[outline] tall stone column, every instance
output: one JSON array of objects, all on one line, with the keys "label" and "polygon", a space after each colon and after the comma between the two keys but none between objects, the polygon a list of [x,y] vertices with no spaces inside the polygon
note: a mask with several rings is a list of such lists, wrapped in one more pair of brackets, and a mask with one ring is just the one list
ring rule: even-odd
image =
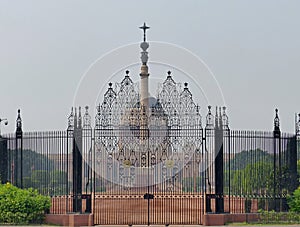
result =
[{"label": "tall stone column", "polygon": [[142,50],[141,55],[141,59],[142,63],[140,77],[141,78],[140,83],[140,105],[145,107],[146,113],[148,113],[149,109],[149,91],[148,86],[149,88],[148,80],[149,76],[147,63],[148,59],[148,54],[147,49],[149,48],[149,44],[146,41],[146,30],[150,28],[144,23],[144,25],[139,29],[143,29],[144,33],[144,37],[143,41],[140,45],[140,46]]},{"label": "tall stone column", "polygon": [[146,113],[148,113],[149,107],[149,91],[148,87],[149,87],[148,81],[149,75],[148,70],[148,66],[146,65],[142,65],[141,69],[140,78],[141,78],[140,83],[140,100],[141,106],[144,106],[146,111]]}]

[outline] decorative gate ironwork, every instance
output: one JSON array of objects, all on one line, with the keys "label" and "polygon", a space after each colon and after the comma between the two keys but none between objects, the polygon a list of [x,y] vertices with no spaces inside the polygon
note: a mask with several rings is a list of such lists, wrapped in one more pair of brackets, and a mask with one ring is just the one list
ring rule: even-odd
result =
[{"label": "decorative gate ironwork", "polygon": [[203,180],[200,170],[204,169],[203,132],[199,107],[194,103],[186,82],[184,89],[172,79],[169,71],[167,78],[160,87],[157,98],[150,98],[148,102],[151,109],[147,110],[140,104],[138,86],[131,81],[127,70],[124,80],[113,89],[111,83],[104,97],[103,103],[99,105],[96,117],[95,140],[95,173],[100,182],[96,182],[95,193],[95,217],[96,223],[107,224],[144,224],[183,223],[187,224],[200,223],[204,206],[203,200],[204,184],[199,183]]}]

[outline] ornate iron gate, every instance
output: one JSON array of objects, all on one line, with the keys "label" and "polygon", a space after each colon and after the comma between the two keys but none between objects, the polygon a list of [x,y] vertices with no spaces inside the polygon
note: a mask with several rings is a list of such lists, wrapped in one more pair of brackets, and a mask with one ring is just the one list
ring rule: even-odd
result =
[{"label": "ornate iron gate", "polygon": [[192,96],[186,84],[183,90],[179,84],[175,83],[169,72],[167,78],[159,89],[158,97],[149,99],[150,110],[146,110],[140,103],[137,85],[132,82],[127,71],[124,80],[113,89],[110,83],[102,104],[98,106],[98,110],[96,118],[95,139],[95,180],[94,208],[95,214],[95,223],[100,224],[164,224],[168,223],[177,224],[200,224],[204,207],[204,178],[200,169],[204,169],[203,132],[199,108],[193,101]]}]

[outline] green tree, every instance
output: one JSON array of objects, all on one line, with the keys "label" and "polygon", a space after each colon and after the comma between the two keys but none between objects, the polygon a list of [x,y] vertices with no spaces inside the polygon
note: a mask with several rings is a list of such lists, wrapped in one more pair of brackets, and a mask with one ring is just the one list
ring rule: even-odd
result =
[{"label": "green tree", "polygon": [[202,177],[200,176],[196,176],[198,177],[187,177],[182,179],[182,190],[185,192],[198,192],[202,191],[203,183]]},{"label": "green tree", "polygon": [[54,170],[50,172],[45,170],[34,170],[36,171],[32,171],[32,173],[31,177],[25,177],[23,181],[25,186],[23,187],[28,188],[32,187],[38,189],[39,192],[43,194],[54,195],[58,195],[65,194],[68,182],[67,179],[67,173],[63,171],[58,170]]},{"label": "green tree", "polygon": [[259,162],[257,163],[245,165],[247,166],[243,169],[234,171],[232,182],[232,189],[234,194],[252,195],[253,194],[267,194],[272,192],[273,182],[273,176],[274,176],[272,163],[268,162]]},{"label": "green tree", "polygon": [[[23,177],[31,177],[32,172],[38,170],[45,170],[50,171],[54,170],[54,161],[50,159],[49,160],[48,154],[39,153],[35,151],[27,149],[22,150],[23,156]],[[16,154],[15,150],[9,150],[9,155],[10,155],[13,160]],[[20,158],[20,154],[18,155],[19,159],[19,163],[21,162]]]},{"label": "green tree", "polygon": [[50,180],[51,180],[50,184],[54,185],[65,184],[67,179],[67,173],[63,171],[59,170],[55,170],[50,172]]},{"label": "green tree", "polygon": [[[248,164],[244,169],[240,170],[235,170],[232,178],[232,189],[235,194],[251,195],[255,194],[274,195],[274,186],[275,188],[275,193],[278,194],[285,192],[289,192],[292,187],[290,178],[289,169],[285,166],[281,167],[281,170],[277,167],[275,171],[274,170],[274,164],[270,162],[257,162],[259,163]],[[274,182],[274,172],[276,177]]]},{"label": "green tree", "polygon": [[235,154],[234,158],[230,159],[225,165],[225,169],[236,170],[238,170],[245,169],[248,164],[250,163],[267,162],[271,162],[273,159],[273,155],[270,154],[260,149],[254,149],[256,150],[243,151],[239,153]]},{"label": "green tree", "polygon": [[50,188],[48,187],[49,185],[50,179],[50,175],[48,171],[44,170],[36,170],[32,172],[31,181],[31,187],[37,189],[39,193],[46,195],[49,195],[50,193]]},{"label": "green tree", "polygon": [[31,178],[34,185],[39,186],[47,186],[49,184],[50,180],[50,175],[48,171],[44,170],[36,170],[32,172],[32,174]]},{"label": "green tree", "polygon": [[23,187],[25,188],[29,188],[33,187],[32,180],[31,182],[31,177],[24,177],[23,180]]},{"label": "green tree", "polygon": [[68,183],[67,178],[67,173],[63,171],[57,170],[55,170],[50,172],[50,182],[48,186],[51,190],[50,194],[53,195],[60,195],[66,193],[67,183]]}]

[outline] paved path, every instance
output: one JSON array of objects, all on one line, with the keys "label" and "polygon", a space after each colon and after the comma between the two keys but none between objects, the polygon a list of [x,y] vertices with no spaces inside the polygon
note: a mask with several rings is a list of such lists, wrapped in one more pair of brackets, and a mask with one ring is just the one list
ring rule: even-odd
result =
[{"label": "paved path", "polygon": [[[295,224],[295,225],[263,225],[257,224],[259,225],[224,225],[227,227],[236,227],[240,226],[253,227],[261,226],[266,227],[296,227],[300,226],[300,225]],[[202,225],[169,225],[169,227],[202,227]],[[116,226],[110,225],[97,225],[100,227],[128,227],[128,225],[120,225]],[[149,227],[146,225],[134,225],[131,227]],[[165,227],[165,225],[150,225],[150,227]],[[220,227],[218,226],[210,226],[213,227]]]},{"label": "paved path", "polygon": [[[260,226],[265,227],[300,227],[300,224],[288,225],[274,225],[270,224],[268,225],[264,224],[250,225],[245,225],[241,224],[241,225],[236,224],[234,225],[224,225],[227,227],[237,227],[239,226],[254,227]],[[55,225],[32,225],[34,226],[27,225],[23,226],[19,225],[15,226],[11,225],[0,225],[0,227],[36,227],[40,226],[45,227],[52,227]],[[201,227],[204,225],[169,225],[169,227]],[[128,227],[128,225],[96,225],[94,226],[103,227]],[[146,225],[134,225],[131,227],[149,227]],[[165,225],[150,225],[150,227],[165,227]],[[213,227],[220,227],[218,226],[210,226]]]}]

